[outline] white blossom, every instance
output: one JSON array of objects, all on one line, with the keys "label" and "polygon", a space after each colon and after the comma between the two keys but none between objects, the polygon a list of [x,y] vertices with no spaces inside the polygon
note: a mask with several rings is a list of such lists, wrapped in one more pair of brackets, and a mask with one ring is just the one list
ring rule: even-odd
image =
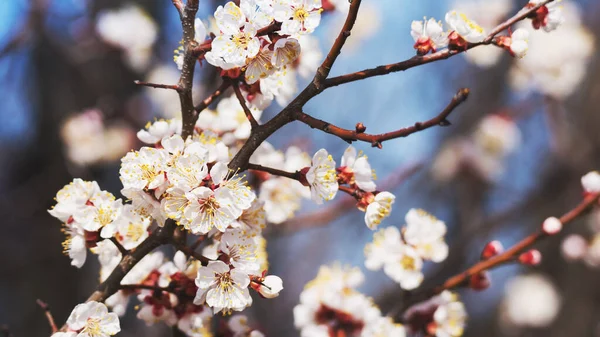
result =
[{"label": "white blossom", "polygon": [[274,16],[276,20],[282,23],[281,33],[286,35],[309,34],[313,32],[316,27],[320,24],[321,14],[321,0],[288,0],[290,1],[274,0]]},{"label": "white blossom", "polygon": [[283,282],[281,278],[277,276],[273,275],[269,275],[264,278],[264,280],[258,289],[259,293],[264,297],[270,299],[277,297],[283,288]]},{"label": "white blossom", "polygon": [[456,32],[468,42],[475,43],[482,41],[485,37],[485,32],[483,28],[476,23],[470,19],[463,13],[459,12],[454,9],[446,14],[445,19],[451,30]]},{"label": "white blossom", "polygon": [[107,307],[102,303],[94,301],[90,301],[76,306],[67,320],[67,325],[70,330],[77,331],[78,333],[77,337],[106,337],[115,335],[121,330],[118,317],[115,313],[109,313]]},{"label": "white blossom", "polygon": [[111,231],[115,221],[117,220],[121,213],[123,205],[121,199],[117,199],[110,193],[105,191],[101,191],[92,196],[86,205],[79,209],[73,216],[74,220],[85,230],[91,232],[98,231],[108,226],[108,231]]},{"label": "white blossom", "polygon": [[250,282],[248,275],[236,269],[232,269],[222,261],[209,261],[208,266],[199,268],[197,277],[195,282],[198,287],[198,291],[194,300],[194,304],[201,304],[205,303],[213,309],[216,314],[223,310],[226,312],[233,310],[240,311],[252,303],[252,299],[247,288]]},{"label": "white blossom", "polygon": [[395,196],[389,192],[386,191],[378,193],[373,200],[367,207],[365,213],[365,223],[369,229],[376,229],[383,219],[387,217],[391,214],[392,209],[392,205],[395,201]]},{"label": "white blossom", "polygon": [[541,275],[531,274],[533,275],[518,276],[509,282],[506,287],[505,296],[502,304],[504,317],[508,323],[519,326],[540,328],[547,326],[552,322],[559,312],[561,301],[560,296],[555,287],[547,278]]},{"label": "white blossom", "polygon": [[424,19],[423,21],[413,21],[411,25],[411,35],[415,42],[415,48],[423,55],[431,51],[435,52],[439,49],[447,46],[448,42],[448,34],[444,30],[441,23],[432,18],[428,20]]},{"label": "white blossom", "polygon": [[512,33],[511,38],[510,50],[513,55],[518,58],[523,58],[526,54],[528,50],[529,46],[528,45],[529,31],[522,29],[517,29]]},{"label": "white blossom", "polygon": [[463,303],[459,301],[457,295],[454,294],[447,290],[438,295],[442,303],[438,307],[434,313],[435,331],[435,337],[448,337],[463,336],[464,328],[466,324],[467,314]]},{"label": "white blossom", "polygon": [[57,192],[55,199],[57,204],[48,211],[51,215],[64,222],[66,222],[79,210],[85,206],[92,196],[100,192],[100,189],[96,181],[85,181],[76,177],[72,182],[65,186]]},{"label": "white blossom", "polygon": [[423,261],[418,252],[412,247],[402,243],[395,246],[393,251],[389,251],[391,261],[387,262],[384,266],[384,272],[404,289],[408,290],[412,290],[418,287],[422,283],[424,276],[422,271]]},{"label": "white blossom", "polygon": [[324,200],[329,200],[333,199],[339,187],[337,180],[336,170],[336,164],[332,157],[324,148],[315,153],[312,159],[312,163],[306,175],[306,179],[310,185],[312,198],[317,204],[322,204]]},{"label": "white blossom", "polygon": [[448,246],[443,239],[446,232],[446,227],[445,223],[439,220],[432,215],[420,209],[410,209],[405,218],[407,225],[403,236],[407,243],[413,246],[422,258],[438,262],[445,260],[448,254]]},{"label": "white blossom", "polygon": [[283,67],[293,62],[300,56],[301,50],[301,46],[298,40],[291,38],[281,38],[275,42],[273,46],[273,50],[271,62],[275,67]]},{"label": "white blossom", "polygon": [[584,175],[581,179],[581,183],[585,191],[589,193],[596,193],[600,192],[600,173],[597,171],[591,171]]},{"label": "white blossom", "polygon": [[376,188],[375,182],[373,181],[374,173],[365,155],[357,155],[356,149],[350,145],[344,152],[341,161],[340,170],[342,174],[346,172],[351,173],[352,176],[349,183],[351,184],[355,183],[361,190],[368,192],[373,192]]},{"label": "white blossom", "polygon": [[138,139],[145,143],[150,145],[157,144],[161,142],[163,138],[168,137],[181,132],[181,120],[175,119],[171,119],[169,120],[158,120],[153,123],[148,123],[144,129],[140,130],[137,134]]}]

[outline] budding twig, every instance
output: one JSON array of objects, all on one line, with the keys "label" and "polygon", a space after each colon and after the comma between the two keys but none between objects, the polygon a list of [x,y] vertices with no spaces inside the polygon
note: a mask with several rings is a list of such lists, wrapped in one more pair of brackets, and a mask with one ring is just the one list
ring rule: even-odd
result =
[{"label": "budding twig", "polygon": [[319,129],[327,133],[335,135],[344,140],[350,142],[358,140],[370,143],[375,147],[381,147],[381,143],[387,140],[409,136],[414,133],[436,126],[444,126],[449,125],[447,118],[454,110],[457,107],[467,99],[469,94],[469,89],[463,88],[458,91],[446,108],[435,117],[424,122],[420,122],[416,123],[412,126],[400,129],[395,131],[379,134],[360,133],[355,130],[344,129],[319,119],[317,119],[301,111],[296,113],[295,118],[313,128]]},{"label": "budding twig", "polygon": [[[468,284],[469,278],[482,272],[516,260],[520,254],[529,249],[534,245],[550,235],[541,230],[529,235],[502,253],[476,263],[464,271],[447,279],[442,285],[418,294],[412,295],[407,302],[402,304],[403,308],[408,308],[412,305],[427,299],[444,291]],[[582,202],[559,218],[560,222],[565,225],[571,222],[583,214],[597,204],[600,197],[600,193],[587,195]]]},{"label": "budding twig", "polygon": [[35,300],[39,306],[44,310],[45,314],[46,317],[53,333],[57,332],[58,330],[52,314],[51,312],[48,304],[39,299]]},{"label": "budding twig", "polygon": [[176,91],[180,91],[180,89],[178,85],[174,85],[162,84],[147,82],[137,80],[133,82],[137,85],[145,86],[154,88],[165,89],[175,90]]},{"label": "budding twig", "polygon": [[233,82],[233,88],[237,98],[239,102],[242,107],[247,118],[251,125],[251,128],[255,128],[258,127],[258,123],[254,117],[251,111],[247,105],[242,93],[237,82]]},{"label": "budding twig", "polygon": [[198,105],[194,108],[198,114],[205,109],[216,99],[222,95],[225,91],[227,89],[231,86],[231,81],[224,81],[215,91],[206,98]]}]

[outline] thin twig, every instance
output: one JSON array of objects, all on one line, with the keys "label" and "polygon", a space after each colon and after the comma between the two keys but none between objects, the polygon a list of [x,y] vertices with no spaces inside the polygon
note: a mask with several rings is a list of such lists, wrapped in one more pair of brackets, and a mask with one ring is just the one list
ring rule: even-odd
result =
[{"label": "thin twig", "polygon": [[[480,261],[474,264],[466,270],[449,278],[440,286],[414,294],[410,295],[405,303],[402,303],[403,310],[398,310],[401,314],[411,306],[438,294],[444,291],[468,284],[470,277],[513,261],[523,252],[549,236],[541,229],[536,232],[529,235],[502,253],[488,259]],[[587,195],[582,202],[559,218],[562,224],[566,225],[580,216],[597,204],[600,197],[600,193]]]},{"label": "thin twig", "polygon": [[172,289],[168,287],[162,287],[143,284],[128,284],[124,285],[120,285],[119,288],[121,290],[136,290],[143,289],[155,291],[161,291],[174,293],[176,292]]},{"label": "thin twig", "polygon": [[231,81],[224,81],[213,93],[206,98],[198,105],[195,108],[198,114],[208,107],[211,103],[225,92],[225,90],[231,86]]},{"label": "thin twig", "polygon": [[129,251],[122,246],[115,237],[111,237],[110,239],[118,249],[123,256],[125,256],[129,254]]},{"label": "thin twig", "polygon": [[300,180],[300,176],[301,176],[299,171],[294,172],[290,172],[260,165],[256,164],[249,163],[248,165],[248,169],[252,170],[265,172],[276,176],[280,176],[289,178],[295,180]]},{"label": "thin twig", "polygon": [[174,85],[162,84],[147,82],[136,80],[133,82],[137,85],[145,86],[153,88],[166,89],[174,90],[176,91],[180,91],[180,89],[178,85]]},{"label": "thin twig", "polygon": [[317,88],[319,88],[323,80],[327,78],[335,61],[341,52],[341,50],[347,39],[351,35],[351,31],[356,21],[361,3],[361,0],[352,1],[344,24],[335,41],[322,64],[317,70],[313,82]]},{"label": "thin twig", "polygon": [[247,118],[251,125],[251,128],[255,128],[259,125],[248,106],[247,105],[242,93],[237,82],[233,82],[233,88],[237,98],[239,102],[242,107]]},{"label": "thin twig", "polygon": [[184,244],[173,242],[174,247],[189,257],[191,257],[201,262],[202,265],[206,266],[210,260],[201,254],[192,249]]},{"label": "thin twig", "polygon": [[388,140],[408,136],[412,134],[429,128],[435,126],[446,126],[451,124],[447,120],[448,117],[454,110],[458,106],[468,98],[469,90],[465,88],[458,91],[446,108],[435,117],[424,122],[418,122],[411,126],[394,131],[380,134],[369,134],[355,130],[344,129],[319,119],[317,119],[303,112],[299,112],[295,115],[298,120],[313,128],[319,129],[327,133],[335,135],[348,142],[359,140],[370,143],[373,147],[377,147],[381,148],[381,142]]},{"label": "thin twig", "polygon": [[538,9],[555,0],[547,0],[535,6],[522,11],[518,13],[492,30],[492,31],[483,41],[476,43],[470,43],[464,50],[445,50],[423,56],[415,56],[407,60],[391,64],[380,66],[330,78],[323,81],[323,89],[328,88],[355,81],[365,79],[370,77],[384,75],[409,69],[414,67],[449,58],[455,55],[476,47],[483,45],[488,45],[492,44],[495,36],[507,29],[516,23],[528,17]]},{"label": "thin twig", "polygon": [[35,300],[39,306],[44,310],[45,315],[51,328],[53,334],[58,331],[58,329],[55,322],[49,306],[48,304],[39,299]]}]

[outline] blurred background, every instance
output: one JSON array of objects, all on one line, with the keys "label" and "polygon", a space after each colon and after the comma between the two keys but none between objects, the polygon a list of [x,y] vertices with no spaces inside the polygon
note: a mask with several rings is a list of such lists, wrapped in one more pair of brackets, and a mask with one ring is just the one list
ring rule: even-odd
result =
[{"label": "blurred background", "polygon": [[[383,188],[397,195],[392,215],[382,226],[402,226],[409,208],[423,208],[447,223],[450,257],[441,264],[427,264],[424,288],[437,285],[477,261],[484,243],[495,238],[508,246],[539,227],[545,217],[560,215],[581,201],[580,176],[600,166],[600,56],[596,53],[600,36],[600,2],[592,0],[564,0],[562,4],[568,21],[554,33],[532,32],[529,54],[519,61],[497,47],[480,48],[447,60],[403,72],[332,88],[308,103],[306,112],[348,129],[362,121],[373,134],[404,126],[436,116],[461,86],[471,88],[471,96],[450,116],[451,127],[431,129],[403,139],[386,142],[381,150],[362,144],[354,144],[368,156]],[[97,286],[98,264],[94,257],[80,270],[70,266],[68,257],[62,255],[60,223],[47,214],[56,192],[75,177],[98,181],[102,188],[118,195],[121,185],[118,176],[119,160],[128,150],[141,146],[135,135],[150,119],[177,117],[180,105],[175,92],[137,87],[134,80],[174,84],[179,76],[172,56],[182,36],[178,16],[169,0],[0,0],[0,212],[2,220],[0,240],[0,324],[14,336],[49,336],[49,327],[36,299],[48,302],[59,324]],[[484,292],[460,291],[470,317],[465,336],[600,336],[600,213],[591,213],[540,245],[544,261],[536,268],[505,266],[491,272],[492,286]],[[383,273],[365,270],[363,244],[372,241],[372,232],[364,226],[363,215],[341,196],[319,208],[307,204],[296,220],[272,228],[267,234],[271,272],[284,278],[285,289],[276,300],[256,301],[246,313],[268,336],[297,336],[291,312],[305,283],[314,278],[320,265],[335,262],[362,267],[367,280],[361,289],[379,304],[383,312],[396,312],[406,294]],[[364,0],[358,23],[331,74],[337,75],[413,57],[410,22],[427,16],[442,19],[448,9],[459,8],[489,30],[525,5],[525,0],[421,0]],[[336,138],[295,123],[269,138],[271,144],[298,145],[310,152],[324,146],[338,161],[348,144]],[[326,13],[316,33],[322,53],[326,53],[346,14],[337,11]],[[136,319],[131,307],[120,336],[168,336],[169,330],[161,325],[149,328]],[[218,74],[212,66],[197,67],[196,102],[218,85]],[[202,0],[198,16],[206,21],[221,1]],[[278,112],[276,103],[265,112],[263,121]],[[308,79],[298,78],[299,89]]]}]

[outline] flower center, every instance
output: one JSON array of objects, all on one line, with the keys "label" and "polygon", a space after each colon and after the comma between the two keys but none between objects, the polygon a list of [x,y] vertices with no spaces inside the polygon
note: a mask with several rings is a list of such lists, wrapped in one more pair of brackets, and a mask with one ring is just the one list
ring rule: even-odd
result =
[{"label": "flower center", "polygon": [[301,8],[297,8],[294,12],[293,19],[299,21],[304,22],[307,18],[309,14],[303,7],[299,7]]},{"label": "flower center", "polygon": [[224,292],[230,292],[233,288],[233,281],[229,272],[225,272],[227,273],[217,274],[217,279],[218,287]]},{"label": "flower center", "polygon": [[132,240],[133,241],[138,241],[142,236],[144,232],[144,227],[140,224],[136,224],[130,223],[128,227],[127,228],[126,236]]},{"label": "flower center", "polygon": [[110,209],[100,208],[97,212],[95,219],[95,221],[101,225],[101,226],[105,226],[111,223],[115,212]]},{"label": "flower center", "polygon": [[142,173],[141,171],[142,180],[149,182],[152,182],[158,174],[154,166],[146,164],[142,164],[140,166]]},{"label": "flower center", "polygon": [[214,196],[209,196],[208,198],[199,200],[200,207],[200,211],[207,214],[211,216],[215,214],[216,210],[219,209],[220,206],[218,202],[215,198]]},{"label": "flower center", "polygon": [[232,41],[237,48],[246,48],[248,43],[250,39],[245,33],[241,33],[232,37]]},{"label": "flower center", "polygon": [[416,269],[415,259],[409,256],[406,255],[402,257],[400,263],[404,270],[411,271],[417,270]]},{"label": "flower center", "polygon": [[101,327],[100,322],[98,319],[90,318],[88,318],[87,323],[85,327],[82,332],[86,332],[88,336],[93,337],[99,337],[104,335]]}]

